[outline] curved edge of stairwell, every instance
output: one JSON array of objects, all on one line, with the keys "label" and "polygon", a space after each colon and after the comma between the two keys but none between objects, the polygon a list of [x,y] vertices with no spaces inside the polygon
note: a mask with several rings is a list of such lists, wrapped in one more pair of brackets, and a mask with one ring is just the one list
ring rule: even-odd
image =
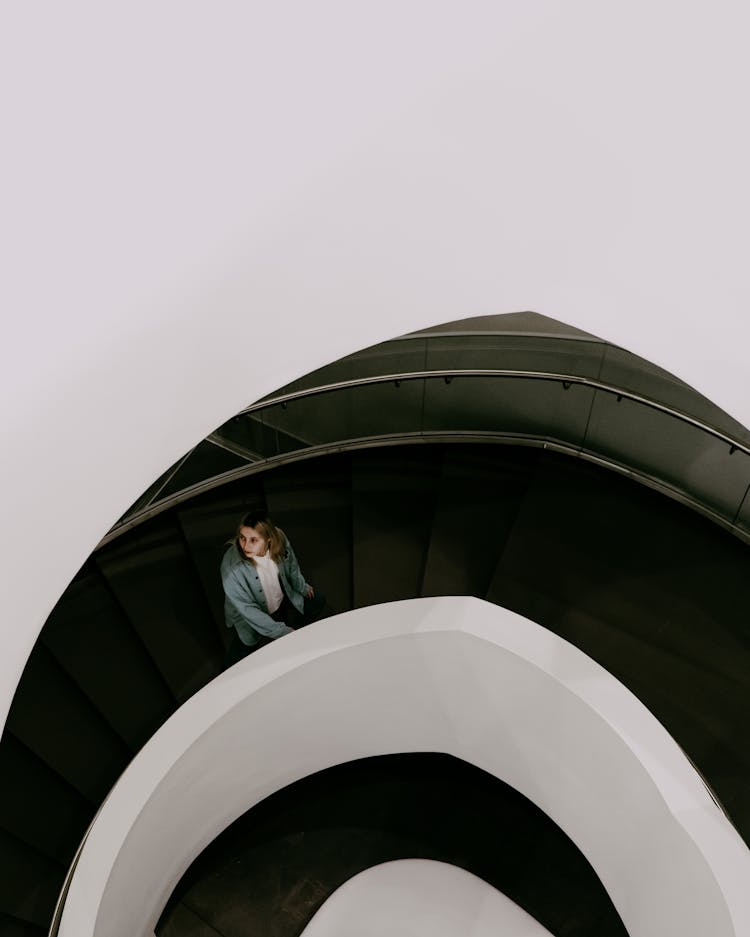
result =
[{"label": "curved edge of stairwell", "polygon": [[442,751],[479,766],[517,789],[544,810],[572,839],[595,868],[632,937],[679,933],[687,937],[736,937],[750,930],[750,852],[712,799],[703,782],[663,727],[623,685],[579,650],[548,631],[511,612],[471,597],[411,600],[361,609],[330,619],[274,643],[223,674],[190,699],[154,736],[123,775],[95,821],[70,884],[59,933],[64,937],[119,937],[151,934],[162,907],[187,866],[217,834],[253,804],[301,777],[355,758],[406,751]]},{"label": "curved edge of stairwell", "polygon": [[302,931],[301,937],[349,937],[353,934],[369,937],[374,935],[407,933],[412,937],[494,937],[509,933],[516,937],[552,937],[551,932],[504,894],[473,874],[448,863],[421,859],[408,859],[385,862],[369,868],[349,879],[328,897]]}]

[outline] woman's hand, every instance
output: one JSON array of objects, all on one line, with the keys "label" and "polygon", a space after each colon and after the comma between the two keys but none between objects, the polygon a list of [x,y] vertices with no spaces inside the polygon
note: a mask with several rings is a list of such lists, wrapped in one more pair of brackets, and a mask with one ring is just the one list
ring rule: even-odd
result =
[{"label": "woman's hand", "polygon": [[314,595],[314,589],[312,585],[310,585],[307,590],[305,594],[307,598],[312,598]]}]

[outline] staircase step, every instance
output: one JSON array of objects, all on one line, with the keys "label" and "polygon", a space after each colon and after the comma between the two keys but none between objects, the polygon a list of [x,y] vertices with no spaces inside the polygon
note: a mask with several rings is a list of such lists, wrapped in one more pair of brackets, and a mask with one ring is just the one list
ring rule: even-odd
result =
[{"label": "staircase step", "polygon": [[746,840],[750,838],[750,805],[747,794],[750,759],[744,740],[750,715],[750,671],[747,666],[750,637],[747,626],[747,603],[740,600],[750,581],[750,554],[745,546],[696,513],[624,477],[547,452],[530,484],[487,597],[545,626],[578,647],[620,679],[660,719],[706,775]]},{"label": "staircase step", "polygon": [[65,868],[43,856],[31,847],[0,829],[0,853],[3,857],[3,874],[0,878],[0,908],[3,914],[15,919],[10,926],[34,925],[48,928],[65,875]]},{"label": "staircase step", "polygon": [[51,859],[67,868],[94,813],[94,807],[50,769],[6,730],[0,743],[0,775],[3,781],[0,803],[0,827]]},{"label": "staircase step", "polygon": [[181,534],[173,516],[159,516],[146,528],[137,528],[107,546],[96,555],[96,560],[114,594],[171,690],[176,701],[182,703],[222,670],[223,651]]},{"label": "staircase step", "polygon": [[78,687],[56,662],[44,645],[38,643],[32,652],[12,704],[6,726],[9,731],[93,804],[99,804],[130,759],[130,752],[125,744],[86,698]]},{"label": "staircase step", "polygon": [[[89,562],[75,579],[53,611],[41,634],[41,640],[66,672],[81,688],[87,697],[127,743],[133,752],[137,751],[174,710],[174,702],[168,688],[143,644],[112,595],[97,567]],[[133,691],[133,674],[137,674],[137,692]]]},{"label": "staircase step", "polygon": [[436,510],[430,538],[422,592],[423,596],[468,595],[484,598],[518,510],[521,499],[541,450],[530,448],[522,449],[497,445],[493,446],[450,448],[446,450]]},{"label": "staircase step", "polygon": [[47,937],[48,931],[48,927],[34,924],[22,921],[7,914],[0,912],[0,937]]},{"label": "staircase step", "polygon": [[410,448],[395,447],[352,453],[352,485],[354,564],[353,569],[354,607],[417,597],[421,592],[425,560],[437,497],[443,452],[442,447],[424,446]]},{"label": "staircase step", "polygon": [[182,902],[173,908],[165,925],[158,930],[158,937],[227,937],[223,933],[217,930],[205,921],[195,912]]}]

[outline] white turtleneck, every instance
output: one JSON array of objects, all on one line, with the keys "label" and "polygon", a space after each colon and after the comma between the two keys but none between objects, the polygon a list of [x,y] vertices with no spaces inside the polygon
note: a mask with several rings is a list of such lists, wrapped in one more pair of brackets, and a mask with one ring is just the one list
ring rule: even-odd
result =
[{"label": "white turtleneck", "polygon": [[253,557],[265,598],[269,614],[273,614],[281,606],[283,599],[283,593],[279,578],[277,565],[268,552],[264,555]]}]

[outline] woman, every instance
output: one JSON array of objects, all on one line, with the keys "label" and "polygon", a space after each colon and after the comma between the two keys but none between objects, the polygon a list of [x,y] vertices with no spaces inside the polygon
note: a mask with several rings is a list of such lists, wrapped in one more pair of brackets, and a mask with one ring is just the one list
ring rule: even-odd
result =
[{"label": "woman", "polygon": [[226,666],[230,666],[259,647],[315,619],[323,608],[324,600],[304,578],[291,545],[282,531],[263,513],[251,512],[242,517],[221,563],[221,575],[225,596],[225,624],[236,631],[227,653]]}]

